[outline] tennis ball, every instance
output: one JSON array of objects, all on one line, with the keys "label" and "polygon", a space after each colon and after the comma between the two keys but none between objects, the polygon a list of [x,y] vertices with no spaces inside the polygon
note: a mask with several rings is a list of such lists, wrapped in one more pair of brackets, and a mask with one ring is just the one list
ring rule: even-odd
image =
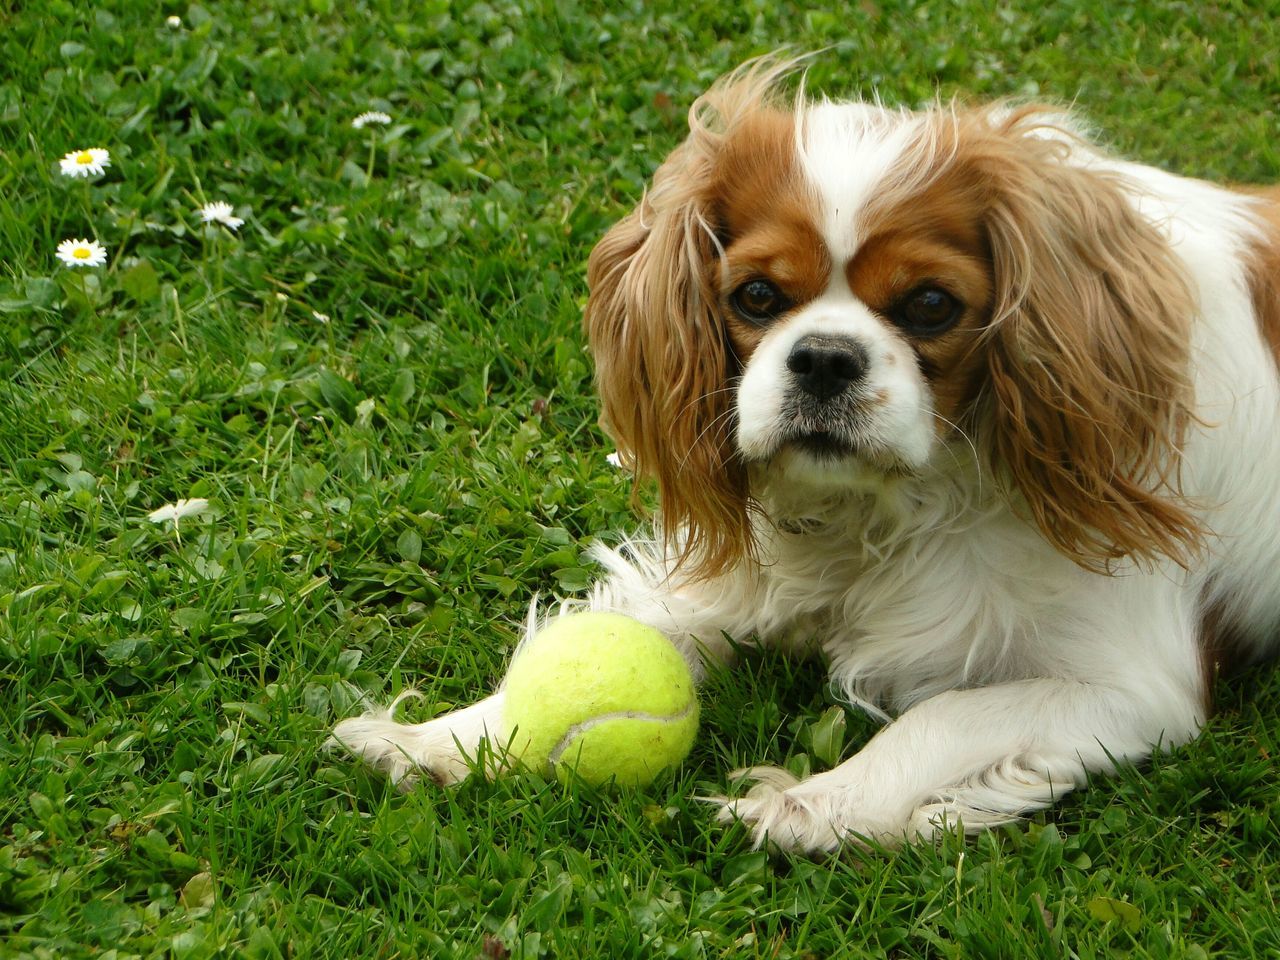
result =
[{"label": "tennis ball", "polygon": [[581,613],[555,618],[519,649],[505,680],[504,720],[512,751],[527,768],[553,771],[563,782],[573,770],[586,782],[598,786],[614,779],[620,786],[642,786],[680,762],[690,750],[698,724],[698,702],[688,665],[667,638],[658,631],[621,614]]}]

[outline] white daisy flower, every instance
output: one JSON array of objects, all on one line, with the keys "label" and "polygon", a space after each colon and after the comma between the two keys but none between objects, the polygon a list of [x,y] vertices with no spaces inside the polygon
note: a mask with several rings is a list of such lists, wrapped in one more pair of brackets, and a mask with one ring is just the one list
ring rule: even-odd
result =
[{"label": "white daisy flower", "polygon": [[312,311],[312,315],[315,320],[320,323],[325,324],[329,323],[331,319],[330,316],[324,313],[316,311]]},{"label": "white daisy flower", "polygon": [[356,129],[361,129],[370,124],[387,125],[392,122],[391,116],[382,111],[367,111],[356,116],[352,121],[352,126]]},{"label": "white daisy flower", "polygon": [[173,522],[176,528],[182,518],[198,514],[206,510],[208,506],[208,500],[204,498],[193,498],[191,499],[181,499],[173,503],[165,505],[149,513],[147,519],[155,523]]},{"label": "white daisy flower", "polygon": [[95,240],[81,239],[68,239],[61,242],[56,249],[56,257],[69,267],[97,267],[105,263],[107,259],[107,252],[104,246]]},{"label": "white daisy flower", "polygon": [[69,177],[83,178],[100,176],[111,163],[109,151],[103,148],[88,148],[69,152],[60,161],[60,169],[62,174]]},{"label": "white daisy flower", "polygon": [[176,30],[182,28],[182,21],[180,17],[176,15],[171,15],[166,20],[166,25],[171,29]]},{"label": "white daisy flower", "polygon": [[233,206],[225,201],[214,201],[204,205],[198,211],[203,223],[217,222],[234,231],[246,222],[241,218],[233,215]]}]

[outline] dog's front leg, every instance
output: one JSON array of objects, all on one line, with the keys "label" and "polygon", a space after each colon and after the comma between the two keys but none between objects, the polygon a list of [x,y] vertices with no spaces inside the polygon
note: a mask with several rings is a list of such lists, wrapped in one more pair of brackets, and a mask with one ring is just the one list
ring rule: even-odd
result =
[{"label": "dog's front leg", "polygon": [[1065,679],[1036,679],[943,693],[919,703],[880,731],[859,753],[830,771],[800,781],[778,768],[759,768],[746,772],[757,782],[742,798],[710,798],[721,806],[722,820],[742,820],[752,831],[756,844],[810,853],[834,850],[844,843],[870,839],[889,846],[931,835],[945,824],[971,832],[1015,819],[1021,814],[1046,806],[1084,782],[1088,773],[1110,771],[1116,761],[1144,758],[1156,747],[1182,743],[1194,736],[1204,716],[1193,685],[1161,682],[1154,666],[1143,690]]},{"label": "dog's front leg", "polygon": [[394,719],[394,712],[404,694],[390,705],[339,722],[334,728],[332,740],[384,774],[403,789],[411,788],[423,775],[441,785],[457,783],[472,771],[486,743],[490,748],[485,755],[487,773],[495,775],[507,766],[502,733],[502,695],[499,691],[469,706],[418,724],[405,724]]},{"label": "dog's front leg", "polygon": [[[551,616],[569,614],[587,609],[623,613],[661,630],[688,660],[695,678],[701,681],[707,661],[725,659],[732,649],[725,637],[746,637],[757,628],[750,615],[753,581],[746,571],[695,584],[678,582],[671,575],[669,565],[653,545],[632,545],[624,551],[597,549],[596,556],[609,572],[586,600],[565,602],[549,612]],[[482,756],[485,775],[496,776],[511,764],[506,749],[510,735],[503,723],[503,696],[501,688],[495,693],[463,709],[417,724],[398,723],[392,714],[400,698],[391,705],[337,723],[331,739],[406,789],[424,775],[441,784],[453,784],[468,776]],[[532,609],[526,624],[526,635],[535,631],[548,613]]]}]

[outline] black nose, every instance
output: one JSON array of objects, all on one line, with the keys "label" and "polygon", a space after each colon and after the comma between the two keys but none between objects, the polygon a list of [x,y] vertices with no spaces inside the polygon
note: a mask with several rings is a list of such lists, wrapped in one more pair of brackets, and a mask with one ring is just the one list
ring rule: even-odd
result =
[{"label": "black nose", "polygon": [[786,366],[795,376],[795,380],[802,390],[820,400],[829,399],[841,393],[852,383],[865,375],[868,359],[865,349],[853,339],[809,334],[796,342],[787,358]]}]

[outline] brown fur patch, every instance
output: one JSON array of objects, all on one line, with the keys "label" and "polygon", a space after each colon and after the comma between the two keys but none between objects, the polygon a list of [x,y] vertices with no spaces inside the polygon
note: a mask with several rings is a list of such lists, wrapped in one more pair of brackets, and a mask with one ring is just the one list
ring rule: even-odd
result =
[{"label": "brown fur patch", "polygon": [[1190,322],[1197,308],[1182,266],[1157,228],[1134,209],[1123,182],[1116,176],[1071,162],[1069,134],[1037,135],[1053,118],[1027,107],[1005,115],[984,111],[958,117],[955,161],[987,195],[986,227],[992,252],[996,294],[985,346],[989,390],[974,427],[996,470],[1013,482],[1038,527],[1061,551],[1087,569],[1108,570],[1115,560],[1167,557],[1186,564],[1199,548],[1203,531],[1178,493],[1179,440],[1190,418]]},{"label": "brown fur patch", "polygon": [[[1169,556],[1184,563],[1200,542],[1201,530],[1177,494],[1178,438],[1190,415],[1189,326],[1196,307],[1180,264],[1157,229],[1135,211],[1118,177],[1080,166],[1069,157],[1071,134],[1055,127],[1055,117],[1042,108],[994,109],[938,110],[929,115],[897,178],[886,183],[862,217],[862,230],[873,238],[850,266],[850,279],[861,297],[874,307],[933,270],[968,288],[966,315],[952,333],[914,344],[941,413],[960,424],[985,452],[990,470],[1007,480],[1015,498],[1053,545],[1084,567],[1104,570],[1117,559]],[[937,158],[931,166],[918,163],[921,156]]]},{"label": "brown fur patch", "polygon": [[733,446],[733,396],[728,386],[738,373],[720,300],[720,253],[734,230],[748,231],[750,223],[732,218],[751,213],[745,198],[757,190],[760,202],[789,194],[786,164],[790,115],[773,104],[773,85],[795,65],[766,58],[750,63],[717,83],[691,107],[688,138],[662,163],[641,203],[609,231],[592,252],[588,265],[589,298],[583,319],[596,363],[596,382],[602,405],[601,423],[639,479],[656,480],[662,512],[661,534],[687,577],[707,579],[755,554],[746,471]]},{"label": "brown fur patch", "polygon": [[863,226],[873,232],[845,268],[850,290],[874,311],[884,316],[908,293],[925,284],[938,285],[962,303],[964,312],[954,327],[939,336],[923,338],[902,335],[911,342],[934,395],[938,432],[943,436],[957,429],[955,424],[963,406],[973,398],[982,358],[976,348],[981,331],[989,319],[994,282],[989,248],[982,229],[983,209],[965,178],[943,174],[915,197],[896,206],[879,206]]},{"label": "brown fur patch", "polygon": [[1254,658],[1248,652],[1251,646],[1248,641],[1249,633],[1232,614],[1229,603],[1215,592],[1217,585],[1211,582],[1202,589],[1198,641],[1200,660],[1201,700],[1207,716],[1214,711],[1214,690],[1219,679],[1230,679],[1239,675]]},{"label": "brown fur patch", "polygon": [[710,188],[709,208],[713,213],[724,256],[717,281],[728,332],[738,364],[745,364],[766,330],[738,316],[725,299],[737,288],[755,278],[772,281],[796,307],[818,296],[827,284],[831,263],[817,228],[815,201],[797,166],[794,149],[795,127],[792,113],[770,108],[745,119],[726,139]]},{"label": "brown fur patch", "polygon": [[1244,191],[1258,200],[1255,211],[1265,225],[1265,236],[1250,252],[1248,259],[1249,279],[1254,309],[1263,338],[1269,345],[1280,368],[1280,185],[1263,188],[1248,188]]}]

